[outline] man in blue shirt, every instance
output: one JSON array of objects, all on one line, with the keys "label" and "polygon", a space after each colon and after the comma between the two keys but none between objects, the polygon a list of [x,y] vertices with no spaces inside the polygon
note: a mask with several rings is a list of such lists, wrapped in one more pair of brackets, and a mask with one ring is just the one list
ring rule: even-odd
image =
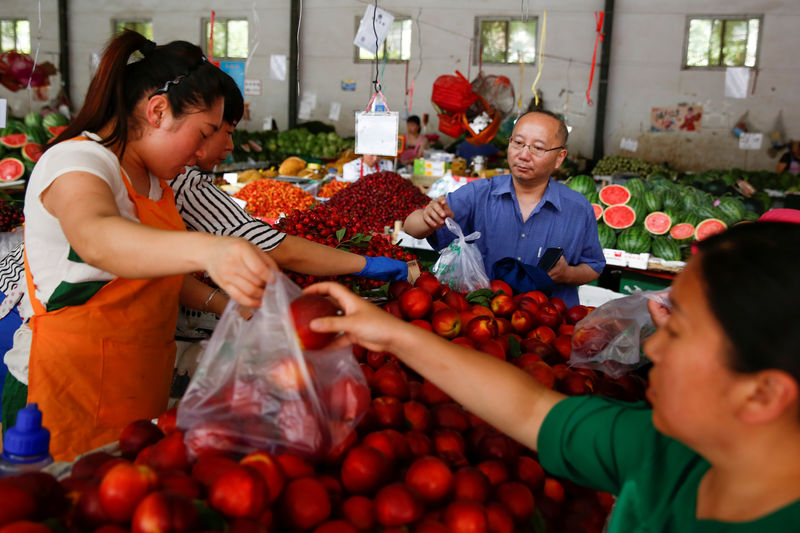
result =
[{"label": "man in blue shirt", "polygon": [[566,156],[567,129],[563,121],[549,111],[535,111],[523,115],[517,122],[509,142],[508,159],[511,174],[472,182],[447,195],[431,201],[425,208],[414,211],[405,220],[404,231],[417,238],[427,238],[433,249],[442,250],[456,237],[444,226],[445,217],[451,217],[459,224],[465,234],[480,230],[482,237],[475,242],[482,253],[487,274],[492,277],[492,268],[498,260],[509,257],[527,265],[536,266],[547,248],[558,247],[564,249],[564,255],[547,273],[556,284],[551,295],[561,297],[569,307],[578,304],[577,286],[597,279],[605,266],[603,251],[599,242],[596,221],[592,207],[584,196],[551,179],[552,172],[560,166]]}]

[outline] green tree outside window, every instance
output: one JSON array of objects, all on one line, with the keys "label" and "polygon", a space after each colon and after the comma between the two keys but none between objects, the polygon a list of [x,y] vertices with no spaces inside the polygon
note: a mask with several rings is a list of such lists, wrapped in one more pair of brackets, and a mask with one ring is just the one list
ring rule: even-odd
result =
[{"label": "green tree outside window", "polygon": [[[412,19],[396,19],[395,18],[384,42],[378,49],[377,57],[382,61],[385,53],[388,61],[410,61],[411,53]],[[374,61],[377,56],[364,48],[357,47],[357,61]]]},{"label": "green tree outside window", "polygon": [[531,63],[535,62],[536,52],[536,40],[538,28],[538,22],[535,18],[525,21],[514,19],[496,19],[478,19],[476,26],[478,31],[477,41],[480,45],[475,56],[477,62],[482,50],[482,61],[489,63]]},{"label": "green tree outside window", "polygon": [[16,50],[21,53],[30,54],[31,50],[30,25],[29,21],[24,19],[0,19],[0,52],[4,52],[12,50]]},{"label": "green tree outside window", "polygon": [[[245,19],[224,19],[216,18],[214,22],[213,41],[213,56],[215,60],[228,58],[241,59],[247,59],[249,51],[249,22]],[[204,26],[203,47],[207,50],[209,37],[211,33],[211,24],[210,20],[206,20]]]},{"label": "green tree outside window", "polygon": [[733,16],[720,18],[708,17],[693,17],[688,20],[685,66],[689,68],[707,68],[741,66],[754,67],[757,61],[760,24],[760,17]]}]

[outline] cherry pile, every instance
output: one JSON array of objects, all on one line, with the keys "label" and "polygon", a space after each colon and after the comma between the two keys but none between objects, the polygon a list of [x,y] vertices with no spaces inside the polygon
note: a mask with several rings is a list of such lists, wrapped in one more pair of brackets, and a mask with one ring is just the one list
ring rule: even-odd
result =
[{"label": "cherry pile", "polygon": [[[407,262],[416,258],[398,246],[391,244],[389,240],[380,235],[372,235],[369,226],[355,216],[343,213],[331,207],[328,202],[310,209],[293,212],[276,223],[275,228],[285,233],[307,239],[322,244],[361,255],[375,257],[382,256]],[[350,275],[335,277],[328,277],[305,275],[287,271],[287,275],[297,284],[304,287],[320,281],[335,280],[357,290],[366,290],[376,288],[384,284],[384,282]]]},{"label": "cherry pile", "polygon": [[283,213],[289,213],[296,209],[304,209],[312,205],[315,201],[312,195],[289,183],[268,179],[260,179],[245,185],[234,197],[247,201],[247,210],[254,216],[275,219]]},{"label": "cherry pile", "polygon": [[393,172],[384,171],[372,174],[364,177],[331,197],[326,204],[342,215],[355,217],[368,227],[370,231],[382,232],[385,226],[391,226],[395,220],[404,220],[412,211],[425,206],[429,202],[429,198],[423,194],[408,180]]},{"label": "cherry pile", "polygon": [[18,204],[7,201],[0,203],[0,231],[7,232],[23,224],[24,218],[22,208]]}]

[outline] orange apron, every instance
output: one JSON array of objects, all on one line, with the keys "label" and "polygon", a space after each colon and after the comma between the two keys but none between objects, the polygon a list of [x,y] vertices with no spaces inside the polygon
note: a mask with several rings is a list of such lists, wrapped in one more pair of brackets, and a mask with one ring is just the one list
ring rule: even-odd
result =
[{"label": "orange apron", "polygon": [[[43,423],[51,432],[51,453],[56,461],[72,461],[76,455],[117,440],[122,429],[133,420],[155,418],[167,408],[176,351],[174,338],[183,274],[143,280],[115,278],[104,286],[84,304],[47,312],[35,296],[33,280],[26,257],[26,276],[29,294],[35,314],[30,320],[33,336],[29,367],[28,402],[36,402],[43,413]],[[172,189],[161,179],[162,199],[156,202],[135,192],[125,174],[121,171],[123,180],[143,225],[166,230],[185,230],[184,224],[176,208]]]}]

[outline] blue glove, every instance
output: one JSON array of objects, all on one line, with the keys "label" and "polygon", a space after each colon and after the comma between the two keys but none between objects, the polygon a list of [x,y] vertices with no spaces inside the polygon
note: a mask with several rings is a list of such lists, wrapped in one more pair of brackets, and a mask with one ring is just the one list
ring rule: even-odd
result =
[{"label": "blue glove", "polygon": [[363,270],[354,274],[377,280],[392,281],[406,280],[408,276],[408,266],[405,262],[385,257],[372,257],[366,256],[366,265]]}]

